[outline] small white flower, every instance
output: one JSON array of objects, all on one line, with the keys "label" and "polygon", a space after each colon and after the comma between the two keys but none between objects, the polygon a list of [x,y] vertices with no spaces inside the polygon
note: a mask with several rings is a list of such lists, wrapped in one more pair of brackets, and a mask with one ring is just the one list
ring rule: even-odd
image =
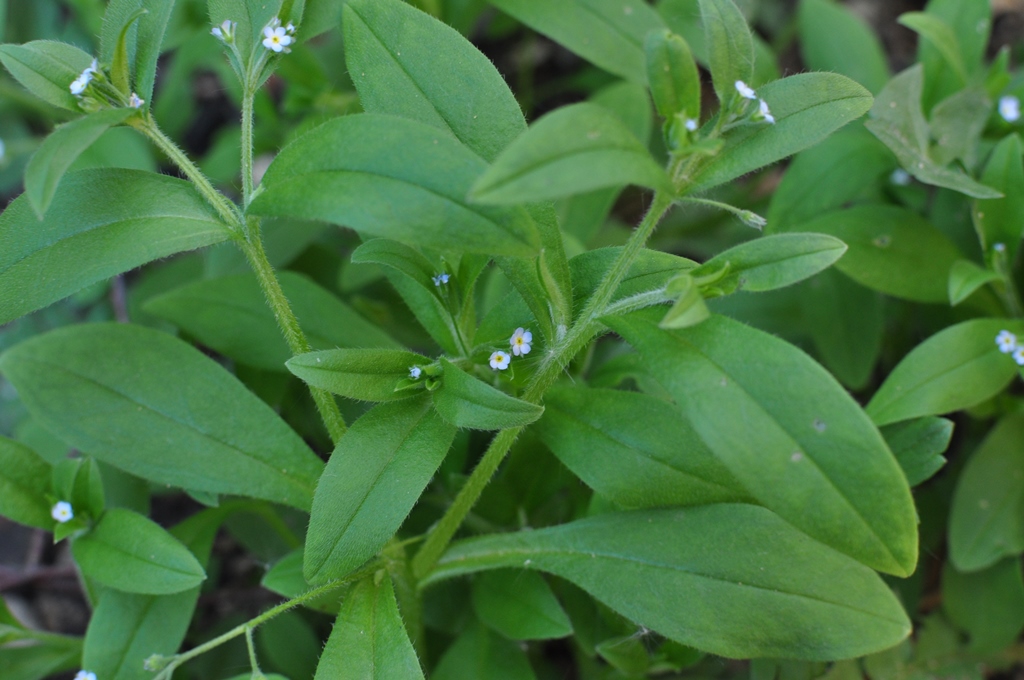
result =
[{"label": "small white flower", "polygon": [[526,355],[531,351],[532,333],[520,327],[516,329],[513,335],[510,339],[511,351],[516,356]]},{"label": "small white flower", "polygon": [[1006,243],[998,242],[993,245],[993,249],[997,252],[1002,253],[1006,251]]},{"label": "small white flower", "polygon": [[133,91],[129,99],[129,106],[133,108],[137,109],[141,108],[146,101],[142,99],[135,93]]},{"label": "small white flower", "polygon": [[489,362],[492,369],[499,370],[504,370],[508,368],[511,356],[503,351],[494,351],[490,357]]},{"label": "small white flower", "polygon": [[763,99],[759,99],[759,116],[763,119],[770,124],[774,124],[776,122],[774,116],[771,115],[768,105]]},{"label": "small white flower", "polygon": [[436,287],[440,287],[441,285],[445,285],[449,282],[450,275],[446,273],[441,273],[437,275],[432,277],[432,281]]},{"label": "small white flower", "polygon": [[60,523],[65,523],[71,520],[74,516],[71,504],[65,501],[59,501],[51,508],[51,515],[54,520]]},{"label": "small white flower", "polygon": [[293,23],[289,22],[285,27],[286,32],[290,35],[294,35],[296,29]]},{"label": "small white flower", "polygon": [[422,373],[422,369],[418,366],[413,365],[409,369],[409,374],[410,378],[414,380],[419,379]]},{"label": "small white flower", "polygon": [[697,130],[699,126],[697,119],[687,119],[684,125],[686,130],[693,132]]},{"label": "small white flower", "polygon": [[1015,96],[1011,95],[1007,95],[1000,98],[998,105],[998,109],[1001,116],[1008,122],[1013,123],[1019,120],[1021,116],[1020,100]]},{"label": "small white flower", "polygon": [[1022,347],[1018,347],[1013,351],[1012,356],[1015,362],[1020,366],[1024,366],[1024,346],[1020,346]]},{"label": "small white flower", "polygon": [[275,18],[268,26],[263,29],[264,38],[262,43],[265,48],[276,53],[286,52],[290,52],[289,46],[294,42],[294,38],[290,35],[285,27],[281,27],[279,19]]},{"label": "small white flower", "polygon": [[95,673],[88,671],[83,669],[77,672],[73,680],[97,680],[97,677]]},{"label": "small white flower", "polygon": [[82,94],[88,86],[93,77],[93,71],[87,69],[81,73],[77,79],[72,82],[69,89],[72,94],[77,96]]},{"label": "small white flower", "polygon": [[222,42],[229,44],[233,42],[236,23],[226,18],[219,27],[215,27],[211,29],[211,33]]},{"label": "small white flower", "polygon": [[911,176],[907,171],[901,168],[898,168],[892,172],[889,179],[892,184],[899,186],[908,186],[911,182]]},{"label": "small white flower", "polygon": [[741,80],[737,80],[735,83],[735,88],[741,97],[751,100],[757,99],[757,96],[754,90]]},{"label": "small white flower", "polygon": [[1012,333],[1006,330],[1002,330],[997,335],[995,341],[998,346],[1000,351],[1004,353],[1010,353],[1017,349],[1017,337]]}]

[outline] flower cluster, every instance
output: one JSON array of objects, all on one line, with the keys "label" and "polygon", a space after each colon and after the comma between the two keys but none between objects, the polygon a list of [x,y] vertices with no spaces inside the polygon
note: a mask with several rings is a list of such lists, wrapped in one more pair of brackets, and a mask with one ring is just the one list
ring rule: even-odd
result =
[{"label": "flower cluster", "polygon": [[449,281],[450,275],[442,272],[432,277],[431,278],[436,288],[442,285],[446,285]]},{"label": "flower cluster", "polygon": [[59,501],[51,508],[51,517],[56,521],[60,523],[65,523],[74,518],[74,515],[72,507],[70,503],[66,501]]},{"label": "flower cluster", "polygon": [[1011,354],[1015,362],[1020,366],[1024,366],[1024,346],[1019,343],[1016,335],[1006,330],[1002,330],[996,336],[995,341],[1000,351],[1006,354]]},{"label": "flower cluster", "polygon": [[263,29],[263,38],[262,43],[265,48],[276,53],[291,53],[289,46],[295,42],[295,26],[290,22],[285,26],[281,25],[280,19],[276,17]]},{"label": "flower cluster", "polygon": [[93,79],[94,75],[98,73],[98,63],[96,59],[93,59],[90,65],[71,83],[69,88],[71,93],[76,96],[82,95]]},{"label": "flower cluster", "polygon": [[211,33],[222,42],[226,44],[230,44],[234,42],[236,23],[230,20],[226,20],[219,26],[211,29]]},{"label": "flower cluster", "polygon": [[[521,327],[517,328],[510,339],[510,345],[512,354],[516,356],[524,356],[531,351],[532,335],[530,331]],[[511,357],[508,352],[499,350],[492,353],[489,360],[490,367],[496,370],[504,370],[510,366]]]},{"label": "flower cluster", "polygon": [[762,120],[770,124],[774,124],[776,122],[774,117],[771,113],[767,102],[763,99],[758,97],[754,89],[750,88],[747,84],[740,80],[736,80],[734,84],[736,90],[742,98],[753,101],[758,100],[758,108],[752,117],[755,120]]}]

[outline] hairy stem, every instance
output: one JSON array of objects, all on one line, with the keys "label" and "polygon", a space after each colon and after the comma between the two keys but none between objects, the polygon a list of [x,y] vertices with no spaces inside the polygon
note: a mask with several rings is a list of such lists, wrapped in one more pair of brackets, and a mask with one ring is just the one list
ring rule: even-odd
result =
[{"label": "hairy stem", "polygon": [[[565,337],[547,353],[522,397],[526,402],[539,403],[545,391],[556,381],[570,361],[596,334],[596,321],[606,313],[612,297],[661,218],[672,204],[671,197],[659,192],[654,198],[647,214],[639,225]],[[519,427],[501,431],[494,439],[443,517],[431,530],[412,563],[415,578],[420,581],[432,570],[498,468],[523,428]]]},{"label": "hairy stem", "polygon": [[[280,328],[292,353],[296,355],[310,352],[311,348],[307,340],[264,251],[258,224],[254,220],[247,230],[249,236],[242,248],[263,290]],[[333,442],[337,443],[347,430],[347,426],[334,398],[329,392],[311,386],[310,391],[322,419]]]},{"label": "hairy stem", "polygon": [[241,169],[243,189],[243,206],[247,209],[253,195],[254,186],[253,177],[253,146],[254,135],[253,131],[254,117],[254,106],[255,92],[246,84],[246,89],[242,103],[241,128]]}]

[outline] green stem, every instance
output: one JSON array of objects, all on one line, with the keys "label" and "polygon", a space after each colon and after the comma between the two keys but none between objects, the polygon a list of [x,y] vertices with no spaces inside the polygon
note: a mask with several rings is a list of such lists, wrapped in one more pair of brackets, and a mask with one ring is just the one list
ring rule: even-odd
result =
[{"label": "green stem", "polygon": [[[264,251],[258,223],[254,221],[248,230],[250,236],[241,246],[258,280],[293,355],[303,354],[312,350],[291,307]],[[329,392],[311,386],[310,391],[323,421],[333,442],[337,443],[347,430],[347,426],[334,398]]]},{"label": "green stem", "polygon": [[243,190],[243,206],[247,209],[253,195],[254,186],[253,179],[253,145],[254,135],[253,131],[254,117],[254,104],[255,92],[246,83],[246,90],[243,96],[241,122],[241,167]]},{"label": "green stem", "polygon": [[338,579],[308,591],[302,595],[282,603],[254,618],[201,645],[171,658],[169,662],[153,680],[170,680],[175,670],[186,662],[222,645],[231,640],[243,635],[249,636],[254,629],[269,620],[304,603],[314,600],[332,591],[336,590],[377,570],[380,566],[376,562],[344,579]]},{"label": "green stem", "polygon": [[192,182],[229,228],[236,234],[241,235],[244,231],[244,224],[237,207],[222,194],[215,189],[203,173],[175,143],[163,133],[149,114],[143,119],[133,125],[151,139],[169,159],[183,171],[187,177]]},{"label": "green stem", "polygon": [[256,655],[253,637],[253,628],[247,627],[245,633],[247,646],[251,668],[253,672],[253,675],[258,677],[261,673]]},{"label": "green stem", "polygon": [[[556,381],[570,361],[593,337],[597,320],[606,313],[612,297],[661,218],[672,204],[671,197],[660,192],[655,195],[647,214],[639,225],[565,337],[545,356],[522,398],[532,403],[539,403],[545,391]],[[420,581],[432,570],[498,468],[523,428],[519,427],[501,431],[494,439],[443,517],[431,530],[412,563],[414,577]]]},{"label": "green stem", "polygon": [[767,222],[763,217],[749,210],[745,210],[729,204],[713,200],[695,197],[681,197],[675,200],[678,203],[690,203],[712,207],[728,212],[734,215],[750,227],[760,230],[766,226]]}]

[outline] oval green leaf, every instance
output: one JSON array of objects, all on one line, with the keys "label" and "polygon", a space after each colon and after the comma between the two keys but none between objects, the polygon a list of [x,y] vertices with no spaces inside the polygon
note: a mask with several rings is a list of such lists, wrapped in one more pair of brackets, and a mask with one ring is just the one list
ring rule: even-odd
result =
[{"label": "oval green leaf", "polygon": [[316,584],[344,576],[373,556],[390,540],[413,507],[445,456],[457,431],[433,412],[429,399],[423,398],[379,405],[370,410],[354,423],[334,451],[317,487],[306,540],[303,572],[308,582]]},{"label": "oval green leaf", "polygon": [[700,0],[699,5],[708,53],[709,66],[715,90],[723,110],[739,97],[734,85],[738,80],[749,85],[753,84],[755,57],[752,34],[744,16],[732,0]]},{"label": "oval green leaf", "polygon": [[603,320],[639,351],[650,374],[670,392],[681,410],[710,448],[757,501],[812,537],[880,571],[905,576],[915,571],[917,556],[917,518],[907,481],[880,433],[860,407],[828,372],[795,347],[773,336],[718,315],[694,327],[672,333],[657,328],[655,324],[635,315]]},{"label": "oval green leaf", "polygon": [[790,233],[766,236],[742,243],[722,252],[691,272],[692,276],[696,278],[719,271],[728,264],[727,274],[712,285],[725,291],[742,290],[750,292],[761,292],[786,287],[815,275],[835,263],[846,252],[847,247],[841,240],[824,234],[804,233]]},{"label": "oval green leaf", "polygon": [[450,548],[426,583],[477,571],[496,568],[539,569],[572,581],[627,618],[681,643],[730,658],[771,657],[825,660],[858,656],[891,647],[910,634],[910,622],[886,584],[874,572],[802,534],[764,508],[746,505],[718,504],[689,509],[669,509],[606,514],[560,526],[462,541]]},{"label": "oval green leaf", "polygon": [[270,408],[217,363],[189,345],[165,333],[133,325],[112,323],[69,326],[25,341],[0,356],[0,369],[15,387],[34,419],[72,446],[105,462],[149,481],[213,493],[234,494],[265,499],[308,510],[323,465],[297,434]]},{"label": "oval green leaf", "polygon": [[0,515],[19,523],[37,528],[49,530],[53,528],[54,521],[51,517],[47,495],[50,491],[51,466],[30,448],[10,439],[0,437]]},{"label": "oval green leaf", "polygon": [[933,335],[911,351],[892,371],[867,405],[866,410],[876,424],[881,425],[917,417],[943,414],[974,406],[999,393],[1017,374],[1017,365],[1009,355],[1001,353],[995,338],[1002,329],[1024,336],[1024,324],[1018,321],[994,319],[977,319],[958,324]]},{"label": "oval green leaf", "polygon": [[441,387],[432,393],[434,406],[439,414],[448,422],[458,427],[474,429],[497,430],[524,426],[538,419],[544,411],[543,407],[513,397],[472,376],[442,357],[440,361],[443,370]]},{"label": "oval green leaf", "polygon": [[573,633],[571,622],[544,578],[535,572],[525,571],[496,570],[483,573],[474,578],[472,586],[472,607],[480,621],[510,640],[539,640],[563,638]]},{"label": "oval green leaf", "polygon": [[444,250],[529,257],[537,255],[540,243],[535,223],[524,209],[479,207],[468,204],[465,196],[486,167],[485,162],[456,140],[429,125],[402,118],[372,114],[355,114],[332,120],[303,135],[283,149],[271,165],[261,183],[263,190],[249,207],[254,214],[321,220],[352,228],[361,233]]},{"label": "oval green leaf", "polygon": [[168,255],[225,241],[229,232],[202,197],[188,182],[163,175],[132,170],[111,169],[74,172],[65,177],[44,219],[39,221],[27,197],[23,195],[10,204],[0,217],[0,325],[50,304],[94,283]]},{"label": "oval green leaf", "polygon": [[126,509],[115,508],[106,512],[93,529],[73,542],[72,549],[75,560],[85,575],[108,587],[125,592],[155,595],[173,594],[196,587],[207,577],[201,565],[187,548],[152,520]]},{"label": "oval green leaf", "polygon": [[878,37],[865,21],[845,6],[828,0],[802,0],[799,6],[798,15],[801,53],[809,69],[816,71],[831,71],[850,77],[872,92],[878,92],[888,80],[890,73],[886,55]]},{"label": "oval green leaf", "polygon": [[580,103],[561,108],[541,118],[503,152],[473,186],[470,195],[474,202],[486,204],[522,204],[580,194],[602,188],[632,184],[658,189],[671,190],[671,183],[663,168],[655,162],[648,151],[618,117],[602,106],[591,103]]},{"label": "oval green leaf", "polygon": [[433,362],[430,358],[407,351],[384,349],[336,349],[298,355],[285,363],[288,370],[310,385],[351,399],[379,402],[406,398],[415,394],[408,391],[395,391],[400,382],[410,378],[410,369],[416,366],[424,367]]}]

